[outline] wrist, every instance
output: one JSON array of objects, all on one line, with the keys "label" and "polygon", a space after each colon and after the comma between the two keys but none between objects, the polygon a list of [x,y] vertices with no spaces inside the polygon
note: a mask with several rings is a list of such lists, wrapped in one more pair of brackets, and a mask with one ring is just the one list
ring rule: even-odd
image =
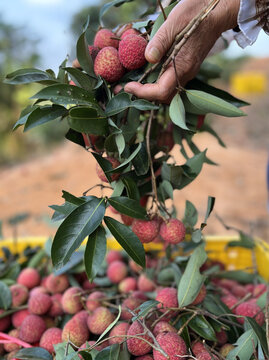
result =
[{"label": "wrist", "polygon": [[220,29],[221,33],[231,29],[236,28],[237,24],[238,16],[240,5],[240,0],[220,0],[219,4],[216,7],[212,15],[214,16],[215,20],[219,25],[220,23]]}]

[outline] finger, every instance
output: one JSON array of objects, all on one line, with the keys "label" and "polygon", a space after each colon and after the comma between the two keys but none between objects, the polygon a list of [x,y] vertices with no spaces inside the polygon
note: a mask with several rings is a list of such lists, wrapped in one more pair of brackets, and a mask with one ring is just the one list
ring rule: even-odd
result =
[{"label": "finger", "polygon": [[78,59],[75,59],[72,63],[72,67],[79,68],[81,67],[78,61]]},{"label": "finger", "polygon": [[122,90],[122,86],[120,85],[116,85],[113,90],[114,94],[116,95]]}]

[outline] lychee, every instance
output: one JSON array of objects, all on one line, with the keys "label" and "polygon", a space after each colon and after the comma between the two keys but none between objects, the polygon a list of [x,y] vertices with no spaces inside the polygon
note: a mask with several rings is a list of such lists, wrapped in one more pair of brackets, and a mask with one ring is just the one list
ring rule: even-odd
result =
[{"label": "lychee", "polygon": [[62,341],[66,341],[66,343],[69,339],[75,346],[79,347],[85,343],[89,338],[89,330],[87,326],[84,322],[77,319],[72,318],[64,325],[62,333]]},{"label": "lychee", "polygon": [[140,32],[138,30],[131,28],[126,30],[122,33],[121,38],[122,39],[127,36],[130,35],[140,35]]},{"label": "lychee", "polygon": [[147,355],[149,354],[141,356],[134,358],[137,360],[153,360],[153,356],[151,355]]},{"label": "lychee", "polygon": [[192,303],[191,305],[198,305],[198,304],[202,303],[205,298],[207,292],[206,289],[205,285],[203,284],[198,294],[195,299]]},{"label": "lychee", "polygon": [[232,287],[231,291],[233,295],[234,295],[238,298],[242,298],[248,294],[247,290],[244,286],[237,284],[239,285],[237,285],[233,287]]},{"label": "lychee", "polygon": [[157,293],[156,297],[156,301],[158,301],[161,303],[156,306],[160,309],[161,312],[166,312],[167,308],[177,308],[178,306],[177,291],[175,288],[167,287],[162,289]]},{"label": "lychee", "polygon": [[52,304],[52,302],[51,297],[47,294],[42,293],[38,293],[31,296],[28,302],[28,308],[30,313],[38,315],[42,315],[48,312]]},{"label": "lychee", "polygon": [[109,47],[118,48],[119,44],[119,40],[115,39],[115,35],[111,30],[107,29],[100,29],[96,34],[94,40],[94,46],[99,48],[101,49],[107,47]]},{"label": "lychee", "polygon": [[167,221],[168,222],[163,222],[160,227],[160,235],[163,239],[164,241],[168,243],[175,244],[179,243],[183,241],[185,237],[186,230],[184,224],[179,220],[174,218]]},{"label": "lychee", "polygon": [[104,299],[106,296],[107,295],[103,292],[99,291],[93,291],[88,297],[86,301],[86,308],[90,311],[92,312],[93,311],[97,308],[101,306],[101,302],[100,299]]},{"label": "lychee", "polygon": [[112,83],[118,81],[124,74],[125,70],[119,59],[118,52],[114,47],[109,46],[104,48],[100,50],[96,57],[94,64],[94,71],[96,75],[99,75],[104,78],[107,82]]},{"label": "lychee", "polygon": [[[250,301],[246,301],[238,305],[235,310],[235,314],[238,315],[247,316],[255,319],[258,324],[258,325],[262,326],[264,322],[265,319],[264,314],[259,306],[254,302]],[[243,324],[245,319],[243,318],[245,317],[238,317],[237,320],[239,323]]]},{"label": "lychee", "polygon": [[82,323],[84,323],[85,326],[87,326],[87,322],[89,314],[87,310],[82,310],[80,311],[73,316],[73,320],[74,319]]},{"label": "lychee", "polygon": [[[165,352],[169,357],[170,360],[177,360],[181,356],[187,355],[187,349],[186,345],[184,341],[177,333],[171,332],[163,332],[165,333],[160,333],[156,338],[156,339],[160,346]],[[165,360],[166,358],[161,352],[156,349],[153,349],[153,356],[154,360]]]},{"label": "lychee", "polygon": [[[110,345],[118,343],[120,344],[126,340],[126,337],[124,337],[127,333],[128,330],[130,326],[128,323],[124,322],[116,324],[110,332],[109,335],[109,343]],[[118,336],[120,337],[115,337]]]},{"label": "lychee", "polygon": [[222,345],[226,343],[227,343],[228,338],[227,335],[226,331],[222,329],[214,334],[216,334],[217,341],[218,343],[218,345]]},{"label": "lychee", "polygon": [[133,315],[132,314],[129,310],[130,310],[134,313],[136,313],[135,309],[136,309],[145,301],[136,297],[130,296],[129,297],[125,299],[122,303],[122,306],[121,319],[125,320],[129,320],[132,319]]},{"label": "lychee", "polygon": [[132,259],[130,257],[129,261],[129,265],[130,269],[136,273],[139,273],[137,274],[141,273],[141,272],[143,268],[139,265]]},{"label": "lychee", "polygon": [[50,308],[48,312],[48,315],[52,317],[55,317],[60,316],[64,314],[61,303],[62,299],[62,294],[53,294],[51,297],[51,299],[52,303]]},{"label": "lychee", "polygon": [[88,47],[90,55],[91,55],[93,62],[94,62],[97,55],[100,50],[97,46],[95,46],[89,45]]},{"label": "lychee", "polygon": [[120,61],[126,69],[130,70],[134,70],[139,68],[143,66],[146,62],[145,54],[145,50],[147,45],[147,41],[141,36],[132,34],[134,35],[127,35],[123,37],[119,44],[119,57]]},{"label": "lychee", "polygon": [[177,333],[177,331],[169,322],[160,320],[154,327],[153,329],[153,333],[156,337],[159,333],[166,332],[173,332]]},{"label": "lychee", "polygon": [[155,290],[156,286],[156,284],[151,279],[146,276],[146,274],[141,274],[138,279],[138,289],[143,292],[150,292]]},{"label": "lychee", "polygon": [[59,293],[63,293],[69,286],[69,281],[67,275],[64,274],[56,276],[57,275],[51,274],[50,274],[47,279],[46,282],[46,287],[51,294]]},{"label": "lychee", "polygon": [[107,275],[111,282],[115,284],[117,284],[121,282],[127,275],[128,273],[128,269],[125,263],[121,261],[114,261],[108,266],[107,271]]},{"label": "lychee", "polygon": [[121,214],[120,217],[121,215],[121,219],[123,223],[127,226],[131,226],[134,220],[135,219],[127,215]]},{"label": "lychee", "polygon": [[231,295],[225,295],[221,297],[221,301],[233,312],[235,311],[234,308],[238,301],[238,300],[235,296]]},{"label": "lychee", "polygon": [[35,294],[39,293],[43,293],[48,294],[48,290],[43,286],[38,286],[33,288],[32,288],[29,293],[29,297],[30,297]]},{"label": "lychee", "polygon": [[81,310],[82,308],[82,303],[81,298],[82,290],[78,287],[69,287],[63,294],[61,301],[62,307],[64,312],[70,314],[74,314]]},{"label": "lychee", "polygon": [[132,230],[137,236],[142,243],[148,243],[152,241],[157,235],[159,230],[159,222],[154,219],[152,220],[145,220],[135,219],[132,224]]},{"label": "lychee", "polygon": [[263,294],[265,291],[266,293],[267,287],[265,284],[256,284],[258,285],[254,285],[253,293],[253,297],[257,298]]},{"label": "lychee", "polygon": [[31,289],[39,285],[40,283],[40,277],[39,273],[36,269],[32,268],[26,268],[22,270],[17,279],[17,283],[25,286],[29,289]]},{"label": "lychee", "polygon": [[200,353],[206,351],[206,348],[203,343],[199,341],[196,341],[192,343],[191,347],[193,354],[197,356]]},{"label": "lychee", "polygon": [[108,264],[110,264],[114,261],[118,260],[122,261],[123,259],[123,257],[120,251],[112,250],[108,251],[108,252],[106,256],[106,260]]},{"label": "lychee", "polygon": [[[21,346],[15,343],[5,343],[4,346],[5,351],[9,353],[10,352],[17,350],[18,350],[22,347]],[[15,338],[19,338],[19,330],[17,329],[12,329],[12,330],[8,332],[8,335]]]},{"label": "lychee", "polygon": [[[153,340],[149,335],[145,334],[145,330],[141,324],[137,321],[136,321],[134,322],[133,322],[128,330],[127,335],[128,337],[127,342],[127,346],[129,351],[132,355],[139,356],[147,354],[151,352],[152,348],[151,344],[153,343]],[[136,336],[137,337],[132,337],[132,336]]]},{"label": "lychee", "polygon": [[29,292],[27,287],[21,284],[13,284],[15,285],[11,285],[9,289],[10,289],[11,294],[12,298],[12,307],[17,307],[24,304],[27,300],[29,295]]},{"label": "lychee", "polygon": [[54,345],[55,345],[62,342],[62,329],[61,329],[54,327],[53,328],[47,329],[42,335],[40,341],[40,347],[44,348],[45,349],[52,354],[53,353],[55,352],[53,344]]},{"label": "lychee", "polygon": [[[108,182],[108,181],[102,169],[98,163],[96,163],[96,171],[98,176],[100,180],[104,182]],[[110,157],[103,157],[111,163],[113,169],[117,168],[120,164],[120,163],[117,159]],[[119,178],[119,174],[115,173],[113,174],[111,174],[111,181],[114,181],[118,179]]]},{"label": "lychee", "polygon": [[20,310],[12,314],[11,320],[13,327],[18,328],[20,327],[24,319],[30,314],[28,310],[29,309],[22,309],[24,310]]},{"label": "lychee", "polygon": [[[2,318],[0,318],[0,333],[1,331],[3,332],[8,329],[11,323],[11,319],[9,315],[7,316],[6,316]],[[0,309],[0,314],[4,313],[5,311],[2,309]]]},{"label": "lychee", "polygon": [[157,146],[162,150],[167,153],[171,151],[175,144],[174,142],[173,133],[174,132],[165,130],[160,133],[157,139]]},{"label": "lychee", "polygon": [[232,351],[235,347],[235,346],[229,343],[224,344],[220,349],[219,352],[225,359],[231,350]]},{"label": "lychee", "polygon": [[30,315],[26,317],[23,321],[19,330],[19,338],[24,341],[28,343],[32,344],[39,341],[43,333],[45,332],[46,328],[46,324],[44,320],[39,316],[38,315],[30,314]]},{"label": "lychee", "polygon": [[89,329],[91,333],[96,334],[98,335],[103,333],[106,328],[114,321],[115,317],[113,313],[107,308],[103,307],[99,307],[94,310],[93,315],[89,315],[87,323]]},{"label": "lychee", "polygon": [[137,289],[137,280],[133,277],[127,277],[121,281],[118,286],[119,292],[122,293],[129,293]]},{"label": "lychee", "polygon": [[132,297],[135,298],[145,301],[149,299],[148,298],[144,292],[139,290],[135,290],[132,294]]}]

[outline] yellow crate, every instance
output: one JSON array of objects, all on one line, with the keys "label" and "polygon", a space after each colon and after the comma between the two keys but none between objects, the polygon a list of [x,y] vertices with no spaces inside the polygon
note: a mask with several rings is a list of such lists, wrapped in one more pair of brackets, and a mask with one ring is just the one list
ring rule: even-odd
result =
[{"label": "yellow crate", "polygon": [[251,71],[247,72],[237,72],[232,75],[230,81],[231,92],[232,92],[239,95],[256,94],[262,94],[266,93],[267,89],[267,78],[265,73],[258,71]]},{"label": "yellow crate", "polygon": [[[269,281],[269,245],[261,239],[255,239],[255,246],[254,250],[238,247],[227,247],[228,242],[238,240],[238,238],[231,236],[206,236],[206,250],[210,259],[220,261],[225,265],[227,270],[243,270],[255,268],[255,263],[259,273],[265,280]],[[0,256],[2,256],[1,247],[7,247],[12,253],[21,253],[28,247],[34,247],[38,246],[43,247],[48,238],[46,237],[26,237],[24,238],[19,238],[16,242],[11,238],[0,241]],[[155,243],[151,243],[149,244],[145,244],[145,251],[162,251],[163,249],[161,244]],[[118,250],[122,249],[116,240],[112,238],[108,238],[108,248]]]}]

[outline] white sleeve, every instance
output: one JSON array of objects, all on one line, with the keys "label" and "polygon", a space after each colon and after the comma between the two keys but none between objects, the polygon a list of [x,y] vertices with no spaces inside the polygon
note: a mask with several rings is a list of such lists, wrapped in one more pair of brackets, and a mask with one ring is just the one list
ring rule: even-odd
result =
[{"label": "white sleeve", "polygon": [[256,9],[256,0],[240,0],[240,7],[238,17],[238,24],[240,32],[236,33],[234,37],[240,47],[244,48],[249,45],[252,45],[256,40],[260,31],[263,28],[259,25],[259,21],[255,18],[257,18]]}]

